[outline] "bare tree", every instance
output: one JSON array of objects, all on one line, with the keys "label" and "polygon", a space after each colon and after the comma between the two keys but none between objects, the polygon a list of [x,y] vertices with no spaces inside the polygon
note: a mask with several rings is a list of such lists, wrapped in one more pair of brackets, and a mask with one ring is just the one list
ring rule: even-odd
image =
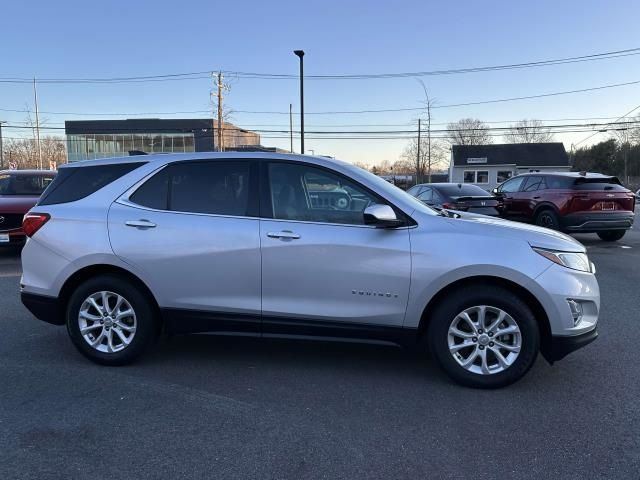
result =
[{"label": "bare tree", "polygon": [[504,135],[505,142],[510,143],[545,143],[554,141],[554,135],[550,129],[546,127],[545,128],[539,120],[531,119],[532,120],[524,119],[510,126]]},{"label": "bare tree", "polygon": [[492,138],[489,132],[489,128],[485,123],[478,119],[468,118],[464,118],[458,121],[447,124],[448,136],[448,140],[451,145],[480,145],[493,143]]},{"label": "bare tree", "polygon": [[612,137],[621,145],[633,145],[640,144],[640,115],[635,117],[625,118],[616,123],[612,123],[608,127]]},{"label": "bare tree", "polygon": [[[15,162],[19,169],[34,169],[39,167],[39,160],[37,142],[34,138],[24,138],[22,139],[12,139],[7,142],[5,146],[6,155],[11,162]],[[54,169],[61,164],[66,163],[66,149],[64,139],[60,137],[48,136],[40,138],[43,163],[43,168],[49,168]]]},{"label": "bare tree", "polygon": [[[412,164],[411,172],[416,174],[416,182],[422,182],[428,172],[429,165],[431,173],[437,170],[444,169],[447,165],[447,160],[448,147],[445,143],[434,141],[432,137],[430,149],[428,143],[430,139],[422,137],[420,140],[420,153],[418,156],[418,142],[417,138],[412,139],[406,147],[401,157],[403,165]],[[429,164],[429,156],[431,160]]]}]

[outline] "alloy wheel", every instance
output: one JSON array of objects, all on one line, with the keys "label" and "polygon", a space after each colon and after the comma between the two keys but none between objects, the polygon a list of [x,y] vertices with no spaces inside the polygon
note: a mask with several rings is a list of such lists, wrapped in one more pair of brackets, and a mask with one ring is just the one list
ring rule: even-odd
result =
[{"label": "alloy wheel", "polygon": [[519,355],[522,345],[522,336],[517,322],[506,312],[500,308],[484,305],[469,307],[456,315],[449,327],[448,334],[448,343],[449,351],[459,365],[470,372],[482,375],[490,375],[505,371],[513,364]]},{"label": "alloy wheel", "polygon": [[124,350],[132,341],[136,332],[137,322],[135,312],[129,301],[119,294],[108,291],[101,291],[92,294],[82,302],[78,316],[78,323],[80,332],[85,341],[95,350],[106,353],[114,353]]}]

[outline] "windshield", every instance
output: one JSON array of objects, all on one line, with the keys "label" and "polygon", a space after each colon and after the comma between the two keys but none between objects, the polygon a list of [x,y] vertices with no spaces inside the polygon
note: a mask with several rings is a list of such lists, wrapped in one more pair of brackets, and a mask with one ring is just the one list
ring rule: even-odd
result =
[{"label": "windshield", "polygon": [[53,178],[40,175],[22,175],[0,174],[0,195],[13,195],[36,196],[40,196],[45,189],[51,182]]}]

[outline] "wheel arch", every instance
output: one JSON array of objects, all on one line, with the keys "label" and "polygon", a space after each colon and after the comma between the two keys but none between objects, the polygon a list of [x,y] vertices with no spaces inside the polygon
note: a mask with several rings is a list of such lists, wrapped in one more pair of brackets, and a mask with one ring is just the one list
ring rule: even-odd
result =
[{"label": "wheel arch", "polygon": [[551,331],[549,318],[544,308],[533,293],[518,283],[500,277],[486,276],[472,276],[457,280],[441,288],[429,301],[423,311],[420,320],[418,328],[418,334],[420,338],[423,338],[432,319],[432,315],[436,306],[448,296],[458,291],[473,285],[481,285],[484,287],[491,285],[504,288],[512,292],[524,301],[531,310],[539,326],[541,351],[544,357],[551,363],[550,349],[551,341]]},{"label": "wheel arch", "polygon": [[555,214],[559,216],[561,215],[560,211],[554,203],[546,201],[539,204],[538,204],[534,210],[533,214],[533,218],[537,217],[538,214],[544,210],[552,210]]},{"label": "wheel arch", "polygon": [[139,288],[144,295],[149,299],[152,307],[156,313],[159,328],[162,328],[162,317],[160,313],[159,305],[150,288],[135,274],[124,268],[110,264],[97,264],[87,266],[76,271],[66,279],[61,289],[58,297],[61,317],[64,318],[68,302],[75,289],[85,281],[99,275],[106,275],[110,274],[126,278]]}]

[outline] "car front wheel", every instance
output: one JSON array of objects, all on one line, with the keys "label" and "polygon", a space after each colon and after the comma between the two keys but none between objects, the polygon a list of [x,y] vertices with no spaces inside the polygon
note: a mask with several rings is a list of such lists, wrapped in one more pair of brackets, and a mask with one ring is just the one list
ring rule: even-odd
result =
[{"label": "car front wheel", "polygon": [[73,343],[80,352],[92,361],[105,365],[123,365],[131,362],[139,356],[150,343],[156,333],[154,310],[145,294],[134,283],[123,277],[112,275],[102,275],[93,278],[79,285],[69,299],[66,315],[67,330]]},{"label": "car front wheel", "polygon": [[521,378],[531,367],[535,361],[539,348],[539,332],[537,323],[530,309],[519,297],[510,291],[496,286],[472,286],[456,292],[438,304],[432,315],[428,331],[428,339],[430,350],[445,372],[454,380],[464,385],[477,388],[499,388],[513,383]]}]

